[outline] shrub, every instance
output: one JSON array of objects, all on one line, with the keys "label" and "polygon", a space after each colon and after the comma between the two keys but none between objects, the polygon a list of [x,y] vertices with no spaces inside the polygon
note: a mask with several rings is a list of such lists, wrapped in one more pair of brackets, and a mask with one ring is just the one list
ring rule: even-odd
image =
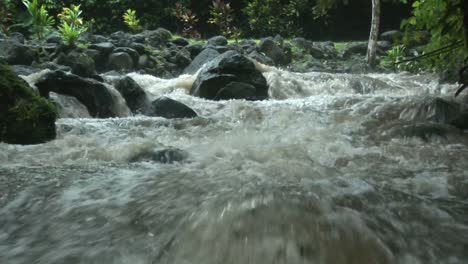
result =
[{"label": "shrub", "polygon": [[180,2],[176,4],[176,7],[174,11],[174,15],[178,20],[182,27],[182,30],[179,29],[178,31],[181,32],[184,37],[195,38],[199,38],[201,34],[197,31],[195,27],[199,20],[197,16],[194,13],[181,3]]},{"label": "shrub", "polygon": [[30,21],[28,22],[31,26],[33,32],[36,36],[38,40],[43,40],[45,36],[52,28],[55,22],[52,16],[49,15],[44,5],[39,4],[38,0],[32,0],[32,2],[28,0],[23,0],[22,2],[26,7],[30,16]]},{"label": "shrub", "polygon": [[88,27],[84,25],[83,20],[81,16],[82,12],[79,5],[72,5],[69,7],[65,7],[62,11],[58,16],[61,22],[58,28],[62,39],[64,43],[69,46],[75,46],[79,38],[83,33],[87,31]]},{"label": "shrub", "polygon": [[123,15],[124,22],[133,32],[137,32],[141,30],[140,21],[137,17],[136,12],[135,10],[129,9]]},{"label": "shrub", "polygon": [[214,0],[210,9],[210,14],[211,18],[208,21],[208,23],[213,24],[218,27],[221,33],[227,37],[233,37],[237,39],[239,35],[239,31],[238,28],[232,25],[234,19],[233,12],[234,10],[231,8],[230,3],[227,3],[222,0]]}]

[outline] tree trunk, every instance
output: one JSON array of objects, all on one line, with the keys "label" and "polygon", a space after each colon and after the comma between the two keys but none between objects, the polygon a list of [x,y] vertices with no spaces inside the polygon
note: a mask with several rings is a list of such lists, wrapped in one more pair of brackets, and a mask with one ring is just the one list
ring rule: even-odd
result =
[{"label": "tree trunk", "polygon": [[367,61],[370,66],[373,67],[375,66],[376,62],[377,43],[379,34],[380,22],[381,4],[381,0],[372,0],[372,17],[370,34],[368,47],[367,54]]}]

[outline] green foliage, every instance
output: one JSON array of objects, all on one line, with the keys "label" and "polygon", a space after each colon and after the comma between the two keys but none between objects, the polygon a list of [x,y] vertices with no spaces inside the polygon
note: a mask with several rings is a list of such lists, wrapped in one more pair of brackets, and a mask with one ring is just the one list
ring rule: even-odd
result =
[{"label": "green foliage", "polygon": [[178,20],[182,27],[182,30],[179,29],[184,37],[193,38],[200,38],[200,34],[196,29],[195,27],[199,20],[197,16],[183,4],[180,2],[176,4],[176,8],[173,13],[174,13],[174,15]]},{"label": "green foliage", "polygon": [[394,46],[392,49],[388,50],[385,56],[384,55],[381,61],[381,65],[385,68],[395,70],[398,68],[397,63],[403,60],[405,57],[406,50],[404,46]]},{"label": "green foliage", "polygon": [[210,9],[210,14],[211,18],[207,22],[217,26],[221,33],[227,37],[233,37],[238,39],[240,33],[237,27],[233,26],[234,17],[233,14],[234,10],[231,7],[230,3],[227,3],[222,0],[214,0]]},{"label": "green foliage", "polygon": [[21,1],[26,7],[31,18],[30,23],[32,27],[32,31],[35,33],[38,40],[43,40],[45,36],[52,28],[55,22],[52,16],[50,16],[45,6],[39,4],[38,0],[31,0],[33,1],[26,0]]},{"label": "green foliage", "polygon": [[59,32],[64,43],[69,46],[75,46],[79,38],[82,34],[88,30],[87,26],[83,24],[83,20],[81,17],[82,12],[79,5],[72,5],[69,7],[65,7],[62,12],[58,16],[60,20],[60,24],[58,27]]},{"label": "green foliage", "polygon": [[287,37],[297,35],[301,33],[300,27],[297,24],[304,13],[308,12],[309,0],[290,0],[286,1],[276,0],[254,0],[249,2],[247,6],[243,10],[248,19],[250,28],[253,33],[265,36],[280,34]]},{"label": "green foliage", "polygon": [[[404,40],[405,44],[410,45],[417,43],[420,36],[413,33],[419,30],[426,30],[430,32],[432,36],[431,41],[425,48],[425,52],[429,52],[463,39],[464,36],[463,14],[460,7],[464,0],[418,0],[413,3],[413,16],[401,22],[401,27],[406,31],[406,36]],[[466,49],[461,48],[435,56],[430,57],[424,60],[424,64],[426,68],[438,71],[443,71],[449,67],[454,67],[463,63],[463,59],[468,55]]]},{"label": "green foliage", "polygon": [[133,32],[137,32],[141,30],[142,28],[140,24],[140,20],[137,18],[136,11],[131,9],[128,9],[124,14],[123,16],[124,22]]}]

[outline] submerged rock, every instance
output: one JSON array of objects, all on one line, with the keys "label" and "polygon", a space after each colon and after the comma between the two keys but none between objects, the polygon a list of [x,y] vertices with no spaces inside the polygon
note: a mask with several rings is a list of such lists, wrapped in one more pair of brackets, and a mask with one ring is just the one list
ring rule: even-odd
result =
[{"label": "submerged rock", "polygon": [[[213,100],[226,99],[265,99],[268,95],[268,86],[266,80],[260,71],[257,70],[254,63],[246,57],[235,51],[228,51],[219,56],[211,62],[200,72],[191,89],[190,93],[195,96]],[[253,97],[250,96],[251,87],[254,87],[255,91]],[[244,84],[240,90],[239,83]],[[238,85],[230,84],[234,82]],[[233,93],[235,91],[240,93]]]},{"label": "submerged rock", "polygon": [[198,116],[194,110],[184,104],[174,100],[167,97],[160,97],[152,102],[151,109],[149,115],[152,116],[162,117],[170,119],[175,118],[193,118]]},{"label": "submerged rock", "polygon": [[173,148],[169,148],[165,149],[151,149],[147,151],[138,154],[130,158],[130,162],[142,162],[146,161],[147,162],[151,161],[156,162],[167,164],[171,164],[177,162],[182,162],[188,158],[188,154],[184,151],[179,149]]},{"label": "submerged rock", "polygon": [[57,113],[53,104],[46,99],[42,98],[33,91],[25,81],[20,78],[0,58],[0,141],[15,144],[36,144],[45,142],[54,139],[56,136],[55,121],[57,117]]},{"label": "submerged rock", "polygon": [[48,97],[50,92],[54,92],[75,97],[83,104],[86,106],[89,112],[93,117],[108,118],[117,116],[113,109],[114,104],[112,95],[105,85],[93,79],[83,78],[73,74],[68,74],[61,71],[55,71],[49,73],[44,76],[35,84],[42,96]]}]

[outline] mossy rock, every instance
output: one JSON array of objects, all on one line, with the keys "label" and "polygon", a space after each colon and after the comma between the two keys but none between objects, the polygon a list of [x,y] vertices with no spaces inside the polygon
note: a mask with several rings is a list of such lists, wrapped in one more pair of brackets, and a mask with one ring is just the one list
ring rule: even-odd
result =
[{"label": "mossy rock", "polygon": [[41,97],[32,90],[26,82],[16,75],[6,63],[0,59],[0,142],[15,144],[39,144],[56,138],[55,120],[57,119],[57,112],[55,106],[46,99]]}]

